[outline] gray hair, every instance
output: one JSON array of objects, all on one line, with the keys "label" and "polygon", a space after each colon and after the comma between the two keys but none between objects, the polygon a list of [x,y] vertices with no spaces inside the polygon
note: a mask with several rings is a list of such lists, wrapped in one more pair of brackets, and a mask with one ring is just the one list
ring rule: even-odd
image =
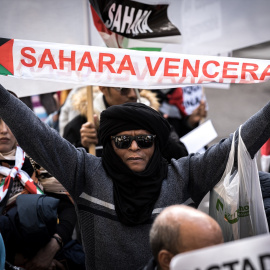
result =
[{"label": "gray hair", "polygon": [[175,223],[172,219],[170,223],[163,218],[156,218],[154,222],[150,231],[150,243],[153,255],[156,261],[158,261],[158,255],[161,250],[164,249],[170,252],[174,255],[178,254],[179,244],[180,231],[179,229],[180,225]]}]

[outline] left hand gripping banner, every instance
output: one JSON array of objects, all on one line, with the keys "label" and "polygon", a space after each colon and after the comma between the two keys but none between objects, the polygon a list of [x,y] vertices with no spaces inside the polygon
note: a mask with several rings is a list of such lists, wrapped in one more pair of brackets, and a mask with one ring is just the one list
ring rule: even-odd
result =
[{"label": "left hand gripping banner", "polygon": [[201,84],[214,82],[219,83],[257,83],[269,80],[270,76],[270,60],[261,60],[253,59],[182,54],[162,52],[150,52],[111,48],[43,42],[14,39],[0,39],[0,74],[24,79],[41,80],[70,83],[85,85],[112,86],[117,86],[149,89],[166,88],[172,88],[189,84]]}]

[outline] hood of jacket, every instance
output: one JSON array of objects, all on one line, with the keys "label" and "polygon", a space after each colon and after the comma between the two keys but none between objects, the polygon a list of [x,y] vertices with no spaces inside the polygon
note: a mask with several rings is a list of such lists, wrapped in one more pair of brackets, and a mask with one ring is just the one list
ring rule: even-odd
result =
[{"label": "hood of jacket", "polygon": [[[71,102],[73,109],[79,111],[81,115],[87,117],[87,87],[83,87],[74,93],[71,99]],[[140,93],[141,102],[151,107],[156,110],[160,110],[159,109],[160,104],[157,97],[157,94],[151,91],[147,90],[142,90]],[[98,117],[99,118],[100,117],[100,113],[105,109],[105,105],[103,101],[103,96],[102,92],[100,92],[99,88],[94,86],[93,89],[93,94],[94,112]]]}]

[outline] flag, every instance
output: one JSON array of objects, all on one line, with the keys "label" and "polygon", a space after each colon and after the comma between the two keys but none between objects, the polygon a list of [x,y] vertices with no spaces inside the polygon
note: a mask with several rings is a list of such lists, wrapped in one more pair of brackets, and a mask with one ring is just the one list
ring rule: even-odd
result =
[{"label": "flag", "polygon": [[13,55],[12,52],[14,39],[10,39],[0,38],[0,74],[5,75],[12,75],[14,74],[13,63]]},{"label": "flag", "polygon": [[177,43],[181,42],[181,34],[178,28],[169,20],[167,12],[168,10],[168,4],[164,4],[152,5],[135,1],[123,0],[90,0],[93,20],[95,26],[107,46],[117,48],[126,48],[140,50],[160,51],[163,43]]}]

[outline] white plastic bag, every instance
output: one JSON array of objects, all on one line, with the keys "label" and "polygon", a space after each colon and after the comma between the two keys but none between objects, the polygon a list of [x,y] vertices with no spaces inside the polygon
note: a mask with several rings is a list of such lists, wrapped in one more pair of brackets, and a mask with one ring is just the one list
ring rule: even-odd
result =
[{"label": "white plastic bag", "polygon": [[234,135],[230,152],[226,168],[222,177],[218,184],[213,189],[210,193],[210,201],[209,214],[218,222],[222,229],[225,242],[231,241],[261,234],[269,233],[267,221],[262,198],[257,165],[256,158],[252,159],[249,154],[241,137],[241,126],[239,130],[238,151],[238,168],[233,171],[235,151],[235,133]]}]

